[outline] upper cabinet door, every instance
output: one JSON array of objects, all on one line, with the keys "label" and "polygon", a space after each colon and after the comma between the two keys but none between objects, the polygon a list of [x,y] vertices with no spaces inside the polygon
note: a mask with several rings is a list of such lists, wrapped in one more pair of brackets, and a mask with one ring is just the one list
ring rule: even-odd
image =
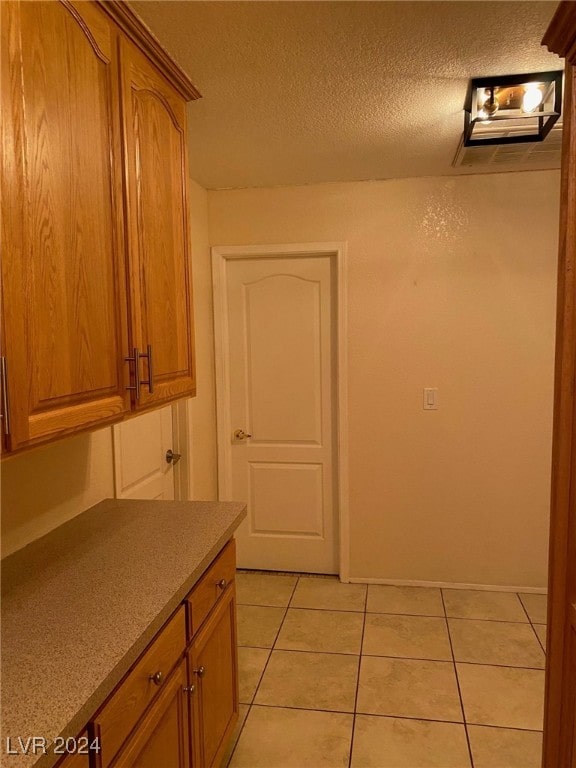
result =
[{"label": "upper cabinet door", "polygon": [[150,351],[150,358],[140,359],[137,374],[142,382],[138,398],[134,398],[134,408],[145,408],[178,397],[195,394],[195,368],[194,363],[188,219],[186,102],[133,44],[123,38],[121,46],[122,91],[127,210],[128,216],[129,297],[132,339],[132,345],[145,355]]},{"label": "upper cabinet door", "polygon": [[125,271],[123,250],[122,177],[118,82],[117,35],[108,16],[92,2],[1,2],[2,42],[2,215],[4,350],[10,405],[9,448],[14,449],[117,419],[130,407],[128,385]]}]

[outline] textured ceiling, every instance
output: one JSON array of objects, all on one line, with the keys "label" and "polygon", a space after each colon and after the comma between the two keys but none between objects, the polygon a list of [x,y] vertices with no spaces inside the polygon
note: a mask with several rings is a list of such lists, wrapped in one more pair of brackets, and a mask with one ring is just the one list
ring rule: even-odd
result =
[{"label": "textured ceiling", "polygon": [[556,7],[556,2],[459,1],[447,2],[315,2],[197,2],[193,0],[141,0],[130,3],[195,82],[204,98],[189,105],[191,175],[209,189],[452,174],[464,172],[451,166],[462,133],[464,100],[469,77],[562,68],[562,61],[539,44]]}]

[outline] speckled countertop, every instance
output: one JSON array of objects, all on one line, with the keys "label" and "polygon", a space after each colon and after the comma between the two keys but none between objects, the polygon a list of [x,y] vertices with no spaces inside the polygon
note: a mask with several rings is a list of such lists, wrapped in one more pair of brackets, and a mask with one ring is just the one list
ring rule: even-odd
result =
[{"label": "speckled countertop", "polygon": [[2,561],[2,602],[1,645],[2,701],[0,766],[18,768],[51,766],[56,762],[55,756],[7,755],[7,736],[15,743],[18,737],[43,736],[50,741],[59,735],[76,736],[203,573],[245,516],[245,504],[237,503],[118,500],[106,500]]}]

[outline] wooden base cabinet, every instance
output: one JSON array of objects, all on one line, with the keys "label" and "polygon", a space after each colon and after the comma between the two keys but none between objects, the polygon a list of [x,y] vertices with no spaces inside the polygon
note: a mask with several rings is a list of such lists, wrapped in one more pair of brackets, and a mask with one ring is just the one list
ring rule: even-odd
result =
[{"label": "wooden base cabinet", "polygon": [[183,660],[164,686],[154,703],[140,723],[137,730],[125,746],[114,764],[114,768],[181,768],[190,768],[190,743],[189,694],[187,680],[186,664]]},{"label": "wooden base cabinet", "polygon": [[80,754],[77,753],[68,755],[64,758],[63,762],[59,763],[58,768],[90,768],[90,760],[89,755],[85,754]]},{"label": "wooden base cabinet", "polygon": [[233,581],[226,589],[219,603],[194,639],[188,653],[188,661],[190,680],[195,689],[192,696],[194,768],[211,768],[219,764],[238,718],[238,685],[237,660],[235,583]]},{"label": "wooden base cabinet", "polygon": [[[90,744],[99,743],[99,749],[90,752],[90,768],[218,768],[237,721],[239,712],[235,577],[235,544],[232,539],[223,547],[183,602],[128,671],[121,682],[93,716],[87,727]],[[58,768],[77,768],[71,757],[71,762],[59,764]]]},{"label": "wooden base cabinet", "polygon": [[62,760],[58,764],[58,768],[90,768],[90,752],[88,749],[88,744],[89,744],[87,732],[83,732],[79,737],[75,745],[78,751],[72,751],[64,756]]}]

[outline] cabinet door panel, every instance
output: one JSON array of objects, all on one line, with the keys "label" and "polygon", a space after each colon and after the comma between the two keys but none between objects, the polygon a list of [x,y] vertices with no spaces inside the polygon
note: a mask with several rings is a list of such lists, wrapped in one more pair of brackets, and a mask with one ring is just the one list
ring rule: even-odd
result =
[{"label": "cabinet door panel", "polygon": [[103,768],[107,768],[114,763],[115,757],[130,733],[137,725],[147,707],[151,706],[163,689],[163,682],[160,688],[151,680],[151,675],[158,673],[164,678],[177,663],[178,659],[184,650],[185,638],[185,613],[182,606],[160,632],[112,695],[108,699],[92,722],[102,741],[99,764]]},{"label": "cabinet door panel", "polygon": [[[189,654],[189,667],[190,679],[195,685],[193,721],[195,768],[211,768],[219,763],[238,717],[238,700],[235,589],[233,582],[227,589],[224,597],[194,641]],[[200,675],[196,671],[203,669]]]},{"label": "cabinet door panel", "polygon": [[107,16],[93,3],[47,2],[2,2],[3,188],[10,193],[3,195],[2,266],[6,354],[11,402],[11,448],[16,448],[88,426],[120,418],[129,407],[125,357],[127,344],[121,186],[118,77],[116,34]]},{"label": "cabinet door panel", "polygon": [[190,743],[189,734],[188,694],[184,690],[186,683],[186,666],[184,660],[171,676],[155,702],[137,726],[133,734],[114,763],[114,768],[188,768],[190,763],[189,756]]},{"label": "cabinet door panel", "polygon": [[[143,352],[151,345],[153,358],[153,392],[144,384],[136,407],[148,407],[157,403],[195,393],[189,252],[187,187],[186,104],[134,46],[124,40],[121,49],[123,80],[124,133],[129,221],[128,238],[129,244],[130,296],[133,344]],[[150,365],[141,360],[141,379],[149,378]]]}]

